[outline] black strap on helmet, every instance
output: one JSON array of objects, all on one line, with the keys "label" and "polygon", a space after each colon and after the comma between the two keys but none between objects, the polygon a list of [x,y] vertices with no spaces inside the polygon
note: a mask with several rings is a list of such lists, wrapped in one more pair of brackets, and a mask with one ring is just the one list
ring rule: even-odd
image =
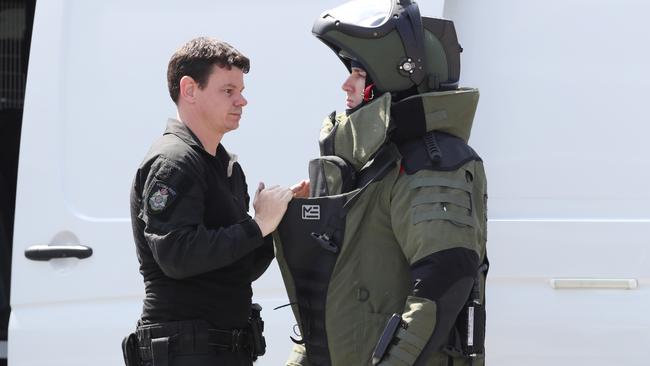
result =
[{"label": "black strap on helmet", "polygon": [[[407,57],[399,66],[404,73],[410,73],[410,79],[415,85],[419,85],[423,81],[425,76],[424,67],[424,33],[418,5],[410,0],[401,0],[400,3],[404,9],[400,16],[404,17],[408,17],[408,21],[402,20],[397,22],[397,29],[404,45]],[[413,69],[408,70],[410,67]]]}]

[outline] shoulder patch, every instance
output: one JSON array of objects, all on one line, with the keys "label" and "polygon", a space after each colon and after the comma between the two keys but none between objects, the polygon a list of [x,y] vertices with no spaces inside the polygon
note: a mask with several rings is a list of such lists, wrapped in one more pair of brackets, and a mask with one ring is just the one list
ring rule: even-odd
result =
[{"label": "shoulder patch", "polygon": [[165,183],[160,181],[156,181],[153,185],[147,198],[148,207],[150,213],[155,214],[160,213],[166,210],[170,206],[177,196],[177,192],[174,188],[169,185]]}]

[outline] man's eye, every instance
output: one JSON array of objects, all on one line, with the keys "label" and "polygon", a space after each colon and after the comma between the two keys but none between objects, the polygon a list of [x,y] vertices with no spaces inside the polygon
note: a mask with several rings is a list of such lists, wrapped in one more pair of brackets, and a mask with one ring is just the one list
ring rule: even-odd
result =
[{"label": "man's eye", "polygon": [[233,91],[232,89],[227,89],[223,91],[226,93],[224,94],[231,95]]}]

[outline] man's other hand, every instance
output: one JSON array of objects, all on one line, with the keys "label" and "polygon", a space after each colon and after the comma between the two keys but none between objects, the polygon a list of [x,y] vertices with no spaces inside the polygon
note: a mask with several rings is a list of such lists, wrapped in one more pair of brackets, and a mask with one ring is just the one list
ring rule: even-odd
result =
[{"label": "man's other hand", "polygon": [[291,191],[292,191],[295,198],[309,198],[310,182],[309,180],[303,180],[298,183],[290,187]]},{"label": "man's other hand", "polygon": [[262,236],[266,236],[275,230],[279,224],[287,208],[288,204],[293,197],[293,191],[287,188],[276,186],[266,189],[264,183],[260,183],[256,192],[253,203],[255,211],[255,215],[254,219],[262,232]]}]

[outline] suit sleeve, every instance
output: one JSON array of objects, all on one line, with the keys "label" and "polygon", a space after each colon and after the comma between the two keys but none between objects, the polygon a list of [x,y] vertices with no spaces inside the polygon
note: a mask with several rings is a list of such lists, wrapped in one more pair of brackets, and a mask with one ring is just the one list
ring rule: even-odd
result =
[{"label": "suit sleeve", "polygon": [[288,359],[285,364],[285,366],[309,366],[309,363],[307,359],[305,346],[300,344],[294,344]]},{"label": "suit sleeve", "polygon": [[144,208],[141,219],[145,222],[144,235],[156,261],[166,275],[175,279],[182,279],[230,265],[265,244],[258,226],[250,217],[236,224],[214,230],[206,228],[203,222],[205,196],[201,175],[197,168],[159,157],[153,164],[143,187],[142,200]]},{"label": "suit sleeve", "polygon": [[[413,287],[411,295],[407,297],[402,316],[405,326],[397,331],[397,343],[390,348],[381,365],[424,365],[432,352],[437,352],[447,343],[450,332],[461,310],[469,298],[481,262],[485,252],[485,217],[484,184],[481,165],[471,162],[454,171],[439,171],[423,170],[411,175],[402,174],[394,187],[391,199],[391,219],[394,233],[410,265]],[[473,179],[478,174],[482,179]]]}]

